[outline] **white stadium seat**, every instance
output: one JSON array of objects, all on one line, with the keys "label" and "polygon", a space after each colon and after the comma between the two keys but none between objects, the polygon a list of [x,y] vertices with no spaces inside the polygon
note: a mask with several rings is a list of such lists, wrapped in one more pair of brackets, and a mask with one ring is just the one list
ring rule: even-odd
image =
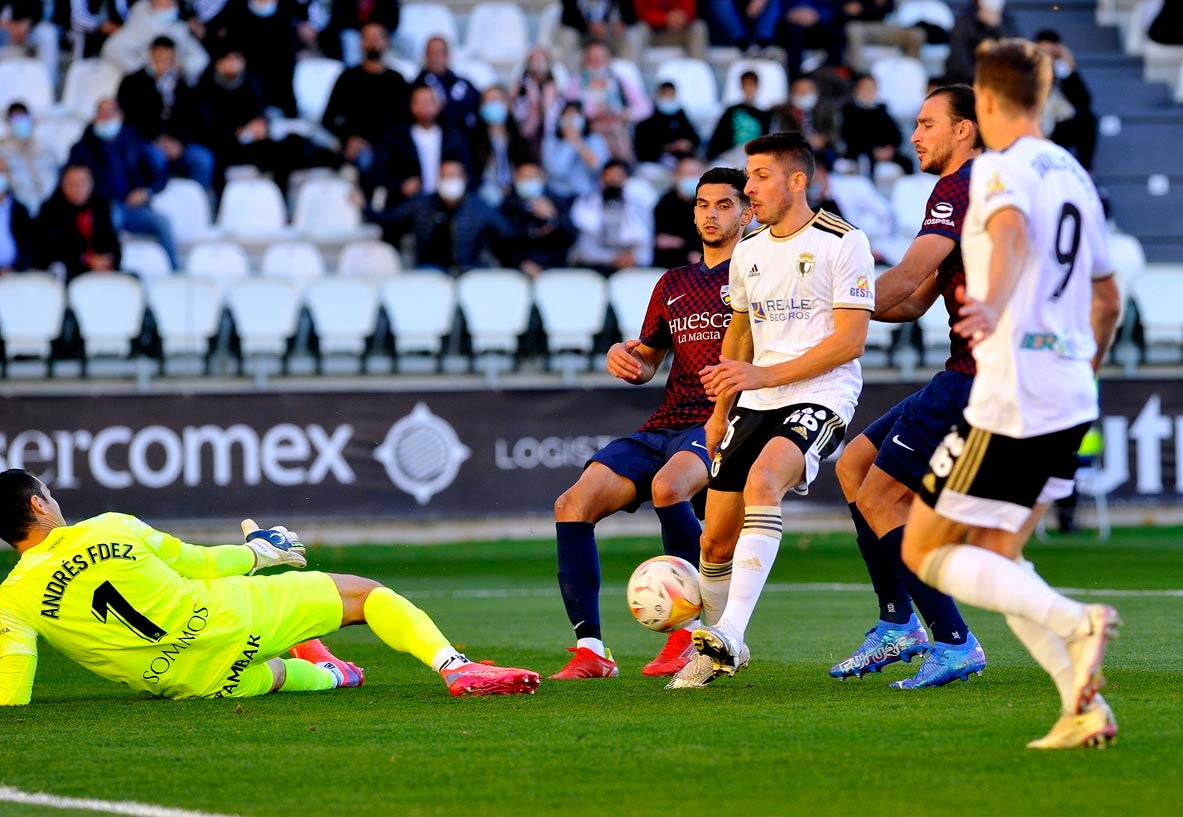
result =
[{"label": "white stadium seat", "polygon": [[398,254],[392,246],[380,240],[360,240],[347,243],[339,256],[337,267],[338,274],[364,276],[379,278],[397,275],[401,270],[401,262]]},{"label": "white stadium seat", "polygon": [[1135,236],[1121,233],[1111,233],[1108,238],[1111,265],[1123,292],[1127,289],[1128,282],[1141,275],[1146,269],[1146,259],[1141,243]]},{"label": "white stadium seat", "polygon": [[533,282],[533,294],[548,340],[550,352],[567,351],[591,353],[595,335],[603,330],[607,296],[605,280],[600,274],[590,270],[548,270],[540,274]]},{"label": "white stadium seat", "polygon": [[403,56],[418,63],[422,61],[427,41],[434,36],[442,36],[453,48],[459,44],[459,29],[455,15],[447,4],[427,2],[429,3],[412,3],[402,6],[398,27],[394,40]]},{"label": "white stadium seat", "polygon": [[80,139],[86,128],[86,123],[71,117],[63,117],[54,116],[40,118],[35,122],[33,136],[36,142],[50,150],[59,166],[63,165],[67,162],[70,150]]},{"label": "white stadium seat", "polygon": [[143,281],[152,278],[169,276],[173,271],[168,257],[164,250],[158,243],[152,241],[130,240],[123,242],[121,256],[121,269],[126,272],[133,272]]},{"label": "white stadium seat", "polygon": [[477,90],[482,92],[500,83],[500,79],[496,69],[489,63],[481,59],[462,56],[458,56],[450,60],[451,68],[456,75],[470,82]]},{"label": "white stadium seat", "polygon": [[928,78],[926,69],[918,59],[902,56],[893,56],[879,59],[872,63],[870,72],[878,84],[878,96],[886,105],[889,113],[899,122],[909,122],[914,119],[920,109],[927,91]]},{"label": "white stadium seat", "polygon": [[705,60],[690,58],[677,58],[663,61],[655,71],[654,81],[655,87],[666,81],[672,82],[677,90],[677,99],[696,128],[702,132],[708,132],[720,115],[718,86],[713,69]]},{"label": "white stadium seat", "polygon": [[279,278],[250,278],[233,282],[226,294],[226,303],[234,322],[243,358],[259,355],[285,356],[287,349],[287,341],[296,335],[301,303],[297,286],[293,282]]},{"label": "white stadium seat", "polygon": [[931,366],[940,365],[950,352],[950,330],[948,313],[945,307],[943,297],[938,294],[937,298],[927,311],[916,321],[916,325],[920,332],[926,365]]},{"label": "white stadium seat", "polygon": [[1130,282],[1130,296],[1136,307],[1143,332],[1147,363],[1176,363],[1183,359],[1183,319],[1177,306],[1183,302],[1183,264],[1147,264],[1146,271]]},{"label": "white stadium seat", "polygon": [[742,59],[734,62],[729,66],[724,83],[722,104],[727,107],[743,100],[740,78],[747,71],[754,71],[759,77],[756,106],[766,110],[786,102],[788,98],[788,80],[783,65],[779,62],[766,59]]},{"label": "white stadium seat", "polygon": [[559,2],[548,3],[539,13],[536,44],[544,47],[553,52],[554,38],[560,26],[563,9],[563,4]]},{"label": "white stadium seat", "polygon": [[209,195],[198,181],[182,178],[171,178],[164,189],[150,200],[152,209],[168,219],[175,240],[182,245],[214,239],[221,233],[213,226]]},{"label": "white stadium seat", "polygon": [[147,301],[154,317],[166,358],[182,355],[204,355],[208,352],[210,341],[218,334],[222,302],[218,286],[213,280],[181,275],[154,279],[147,283]]},{"label": "white stadium seat", "polygon": [[375,285],[362,278],[341,278],[333,277],[315,281],[305,288],[304,301],[309,311],[318,340],[320,355],[339,354],[360,355],[365,351],[367,338],[374,333],[379,304]]},{"label": "white stadium seat", "polygon": [[910,27],[923,22],[940,28],[947,32],[952,30],[955,19],[953,11],[949,4],[941,0],[901,0],[897,5],[895,16],[895,24],[904,27]]},{"label": "white stadium seat", "polygon": [[[508,70],[524,58],[530,46],[528,23],[525,12],[517,4],[491,2],[477,4],[468,15],[466,26],[465,49],[470,55],[503,70]],[[457,69],[459,76],[465,75]]]},{"label": "white stadium seat", "polygon": [[607,280],[608,298],[616,316],[618,329],[625,338],[634,338],[639,337],[644,319],[653,289],[664,272],[660,267],[635,267],[622,269],[611,275]]},{"label": "white stadium seat", "polygon": [[250,271],[249,261],[244,250],[236,243],[225,241],[211,241],[195,245],[188,254],[185,271],[192,276],[213,279],[223,291],[232,282],[248,276]]},{"label": "white stadium seat", "polygon": [[293,221],[293,227],[299,234],[314,241],[342,241],[372,235],[378,228],[362,224],[360,206],[353,200],[354,186],[349,182],[336,176],[312,177],[301,185],[296,196]]},{"label": "white stadium seat", "polygon": [[501,269],[471,270],[461,276],[457,283],[458,300],[471,336],[473,353],[498,352],[513,355],[517,348],[518,337],[526,331],[531,307],[531,293],[529,281],[525,275],[515,270]]},{"label": "white stadium seat", "polygon": [[286,209],[282,193],[274,181],[262,178],[239,178],[230,180],[224,189],[217,219],[218,226],[228,234],[242,238],[258,240],[275,240],[286,236]]},{"label": "white stadium seat", "polygon": [[48,359],[51,353],[51,342],[60,335],[66,302],[64,289],[55,276],[47,273],[29,272],[16,275],[0,276],[0,337],[3,341],[6,361],[18,356],[32,356]]},{"label": "white stadium seat", "polygon": [[841,211],[843,218],[859,228],[872,240],[892,234],[894,228],[891,205],[868,178],[860,175],[854,176],[832,173],[828,175],[831,195]]},{"label": "white stadium seat", "polygon": [[270,245],[265,251],[260,264],[260,273],[265,276],[286,278],[299,281],[304,281],[325,277],[325,265],[324,260],[316,246],[310,243],[301,241],[287,241]]},{"label": "white stadium seat", "polygon": [[442,351],[442,338],[451,332],[455,318],[456,304],[456,287],[453,279],[439,272],[425,271],[409,271],[381,283],[379,291],[381,302],[389,318],[397,352],[403,354],[411,352],[437,354]]},{"label": "white stadium seat", "polygon": [[134,276],[105,272],[94,272],[81,275],[74,279],[67,288],[68,301],[78,323],[79,331],[84,341],[87,359],[106,354],[123,357],[130,354],[133,341],[142,331],[144,312],[144,292],[139,282]]},{"label": "white stadium seat", "polygon": [[115,97],[123,75],[118,66],[107,60],[100,58],[92,58],[72,61],[66,73],[63,89],[61,106],[62,112],[85,121],[91,120],[94,116],[98,102],[103,99]]},{"label": "white stadium seat", "polygon": [[639,67],[635,62],[622,58],[613,58],[610,63],[610,69],[619,77],[625,80],[642,94],[649,95],[648,86]]},{"label": "white stadium seat", "polygon": [[899,178],[892,187],[891,204],[895,222],[895,232],[898,236],[910,239],[916,235],[927,215],[926,209],[928,199],[938,179],[935,175],[917,173]]},{"label": "white stadium seat", "polygon": [[0,112],[6,113],[11,103],[19,101],[26,105],[35,119],[50,112],[54,102],[53,85],[48,71],[44,64],[37,59],[17,57],[0,60]]},{"label": "white stadium seat", "polygon": [[336,60],[316,57],[297,60],[293,78],[293,88],[300,118],[315,125],[320,124],[324,111],[337,79],[345,68],[343,63]]}]

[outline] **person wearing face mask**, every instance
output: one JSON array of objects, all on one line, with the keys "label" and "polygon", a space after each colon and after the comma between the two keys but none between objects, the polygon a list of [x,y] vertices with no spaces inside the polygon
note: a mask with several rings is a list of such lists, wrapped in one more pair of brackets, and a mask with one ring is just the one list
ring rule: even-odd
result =
[{"label": "person wearing face mask", "polygon": [[392,209],[381,212],[366,209],[366,219],[382,225],[384,240],[397,247],[406,233],[413,235],[415,265],[421,268],[435,268],[453,275],[491,263],[491,248],[499,241],[509,239],[511,229],[498,211],[490,207],[478,196],[469,194],[466,167],[460,161],[444,160],[439,169],[439,181],[434,194],[422,193]]},{"label": "person wearing face mask", "polygon": [[528,141],[535,152],[540,153],[545,133],[553,128],[559,106],[560,93],[551,66],[551,62],[545,48],[536,45],[530,50],[522,75],[515,81],[510,93],[512,100],[512,113],[524,138]]},{"label": "person wearing face mask", "polygon": [[608,145],[613,158],[628,162],[634,159],[634,148],[630,131],[631,125],[648,117],[652,112],[651,104],[641,88],[612,68],[609,47],[604,41],[592,40],[585,44],[583,67],[572,76],[565,91],[565,98],[581,102],[582,111],[593,131],[600,134]]},{"label": "person wearing face mask", "polygon": [[543,142],[542,157],[544,168],[554,191],[560,195],[574,198],[598,189],[599,173],[609,158],[609,150],[606,142],[600,134],[592,132],[583,114],[581,104],[571,101],[562,106],[553,131],[547,134]]},{"label": "person wearing face mask", "polygon": [[868,165],[883,162],[907,163],[901,165],[905,172],[911,172],[911,162],[898,154],[902,141],[902,134],[884,104],[878,101],[876,79],[869,75],[862,75],[855,78],[852,99],[842,108],[842,139],[846,146],[846,158],[856,161],[865,156]]},{"label": "person wearing face mask", "polygon": [[499,209],[510,230],[510,238],[500,242],[495,252],[504,266],[518,269],[533,278],[546,269],[566,267],[570,249],[576,237],[576,231],[570,217],[571,201],[553,193],[549,188],[542,167],[535,161],[528,161],[518,165],[515,170],[513,187],[502,202]]},{"label": "person wearing face mask", "polygon": [[811,76],[799,76],[790,83],[790,97],[786,104],[777,107],[773,112],[774,127],[781,130],[798,130],[802,132],[815,151],[831,153],[838,138],[838,112],[832,98],[821,96],[817,82]]},{"label": "person wearing face mask", "polygon": [[307,24],[303,17],[307,10],[294,0],[249,0],[229,3],[207,24],[206,44],[231,37],[238,45],[245,59],[259,79],[267,108],[272,108],[289,118],[296,118],[297,112],[293,82],[297,54],[301,46],[301,26]]},{"label": "person wearing face mask", "polygon": [[411,121],[396,124],[377,152],[373,168],[370,174],[363,175],[363,189],[386,191],[380,198],[386,203],[375,205],[380,209],[388,209],[421,193],[436,193],[439,177],[439,169],[444,162],[457,161],[465,167],[467,175],[471,160],[468,141],[461,131],[441,121],[441,107],[435,94],[429,86],[418,85],[411,88],[410,107]]},{"label": "person wearing face mask", "polygon": [[635,129],[634,142],[638,162],[655,163],[671,168],[682,158],[696,152],[701,142],[699,135],[689,120],[677,98],[677,89],[674,83],[666,81],[659,86],[655,102],[655,113],[650,117],[640,122]]},{"label": "person wearing face mask", "polygon": [[53,192],[57,185],[59,173],[59,162],[53,151],[33,135],[34,125],[32,117],[26,105],[20,101],[11,103],[7,111],[8,135],[0,144],[0,158],[6,162],[9,170],[9,184],[13,197],[25,207],[35,217],[42,204]]},{"label": "person wearing face mask", "polygon": [[514,167],[526,161],[536,161],[536,156],[517,129],[517,123],[509,114],[506,91],[499,86],[490,86],[482,95],[478,127],[471,133],[473,164],[479,175],[479,192],[491,206],[497,207],[514,183]]},{"label": "person wearing face mask", "polygon": [[63,170],[58,188],[41,209],[33,226],[32,268],[63,273],[64,283],[85,272],[118,270],[121,262],[121,248],[108,203],[95,194],[93,176],[88,166],[68,164]]},{"label": "person wearing face mask", "polygon": [[396,125],[409,119],[410,87],[402,75],[386,66],[383,59],[389,45],[387,30],[380,23],[370,22],[361,28],[361,45],[364,57],[360,65],[347,69],[338,77],[326,106],[322,121],[325,128],[339,140],[345,160],[354,165],[364,174],[372,167],[377,149],[384,142]]},{"label": "person wearing face mask", "polygon": [[572,208],[572,220],[579,234],[571,254],[571,264],[593,268],[607,276],[624,267],[651,266],[653,249],[653,212],[626,194],[624,188],[628,178],[628,166],[623,162],[612,160],[605,165],[600,177],[600,188],[577,199]]},{"label": "person wearing face mask", "polygon": [[384,32],[392,32],[398,29],[400,18],[400,0],[332,0],[328,23],[318,37],[319,49],[324,56],[335,59],[340,59],[349,67],[358,66],[366,57],[367,46],[363,41],[365,27],[374,23],[381,26]]},{"label": "person wearing face mask", "polygon": [[28,211],[12,194],[8,167],[4,160],[0,157],[0,275],[16,271],[23,271],[29,269],[31,246],[31,219]]},{"label": "person wearing face mask", "polygon": [[678,161],[673,187],[658,201],[653,213],[654,233],[653,266],[669,268],[695,264],[702,258],[702,245],[694,220],[694,211],[698,181],[705,170],[703,163],[692,155]]},{"label": "person wearing face mask", "polygon": [[150,55],[150,46],[158,37],[166,37],[173,42],[176,53],[176,61],[186,81],[191,84],[197,81],[209,63],[208,54],[191,32],[187,24],[181,19],[178,0],[140,0],[132,6],[126,22],[120,30],[107,39],[102,49],[102,57],[117,65],[126,75],[144,68]]},{"label": "person wearing face mask", "polygon": [[753,71],[744,71],[740,78],[743,101],[727,108],[720,117],[707,147],[707,156],[714,160],[732,149],[769,132],[772,114],[756,105],[760,77]]},{"label": "person wearing face mask", "polygon": [[972,84],[974,80],[975,50],[980,43],[988,39],[997,40],[1020,36],[1014,16],[1005,7],[1005,0],[970,0],[956,16],[949,38],[950,52],[946,62],[945,77],[946,82]]},{"label": "person wearing face mask", "polygon": [[93,174],[95,193],[100,199],[110,202],[115,226],[131,233],[149,235],[160,244],[168,255],[173,269],[178,269],[176,250],[169,221],[150,207],[151,196],[162,190],[167,180],[148,144],[131,126],[125,124],[122,112],[114,98],[105,98],[98,103],[94,120],[70,152],[69,164],[87,166]]},{"label": "person wearing face mask", "polygon": [[1090,170],[1096,145],[1098,121],[1093,111],[1091,94],[1081,75],[1071,50],[1064,44],[1058,32],[1049,29],[1038,32],[1033,40],[1038,48],[1053,60],[1053,86],[1044,110],[1043,130],[1053,142],[1072,152],[1085,170]]}]

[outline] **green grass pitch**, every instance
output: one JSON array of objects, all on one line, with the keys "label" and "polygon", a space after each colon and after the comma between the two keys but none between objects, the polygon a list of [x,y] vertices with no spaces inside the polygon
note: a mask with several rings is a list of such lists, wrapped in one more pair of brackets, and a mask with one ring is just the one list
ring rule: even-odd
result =
[{"label": "green grass pitch", "polygon": [[[826,671],[852,649],[877,616],[868,592],[787,587],[807,583],[867,583],[852,535],[788,535],[748,634],[753,658],[751,669],[703,690],[662,691],[663,680],[641,678],[640,667],[660,648],[662,638],[633,623],[624,603],[623,584],[634,565],[659,549],[655,540],[623,539],[602,542],[604,632],[623,670],[619,680],[544,682],[535,696],[452,699],[430,670],[385,648],[362,626],[325,639],[339,655],[367,667],[364,689],[230,701],[167,702],[150,699],[89,675],[43,645],[33,706],[0,712],[0,785],[64,796],[125,800],[256,817],[328,813],[340,815],[551,814],[571,815],[780,814],[1139,815],[1176,814],[1183,794],[1183,663],[1179,655],[1183,602],[1179,594],[1088,595],[1117,605],[1126,626],[1108,655],[1106,695],[1120,720],[1119,744],[1105,751],[1033,752],[1023,745],[1052,726],[1059,704],[1053,688],[996,615],[969,609],[965,615],[986,649],[990,664],[984,676],[936,690],[905,693],[885,686],[918,666],[896,666],[861,681],[834,682]],[[504,542],[426,547],[313,548],[309,567],[376,577],[410,596],[471,656],[552,673],[563,665],[571,638],[554,579],[553,543]],[[1029,546],[1028,554],[1053,586],[1155,592],[1183,587],[1183,529],[1119,530],[1108,544],[1075,535]],[[0,814],[13,817],[64,813],[0,802]],[[0,576],[7,572],[15,554],[0,556]]]}]

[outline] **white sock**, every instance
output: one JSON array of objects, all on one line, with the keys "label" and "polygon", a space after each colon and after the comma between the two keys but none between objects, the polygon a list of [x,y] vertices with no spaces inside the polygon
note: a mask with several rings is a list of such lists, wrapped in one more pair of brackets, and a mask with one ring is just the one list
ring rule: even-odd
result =
[{"label": "white sock", "polygon": [[606,647],[601,639],[591,638],[579,638],[577,641],[577,648],[585,648],[590,650],[601,657],[607,657]]},{"label": "white sock", "polygon": [[470,663],[467,658],[452,647],[448,647],[439,651],[432,659],[431,664],[434,671],[438,673],[449,667],[463,664]]},{"label": "white sock", "polygon": [[699,580],[702,604],[701,617],[704,624],[712,625],[718,622],[727,604],[732,574],[732,561],[720,563],[710,563],[700,559]]},{"label": "white sock", "polygon": [[331,674],[334,680],[333,688],[337,688],[343,685],[345,681],[344,675],[338,667],[330,662],[319,662],[314,665],[326,670]]},{"label": "white sock", "polygon": [[946,545],[929,553],[921,566],[920,579],[960,601],[1009,616],[1014,615],[1044,626],[1066,641],[1087,624],[1084,606],[1057,593],[1036,575],[1004,557],[980,547],[968,545]]},{"label": "white sock", "polygon": [[781,509],[775,506],[747,506],[745,510],[744,527],[738,540],[733,558],[734,570],[726,608],[718,623],[721,628],[726,628],[742,640],[779,549],[782,529]]},{"label": "white sock", "polygon": [[[1054,682],[1061,699],[1062,710],[1065,714],[1072,711],[1076,704],[1076,691],[1074,683],[1074,671],[1071,659],[1063,639],[1042,625],[1014,615],[1007,615],[1006,620],[1012,631],[1033,657],[1050,676]],[[1031,562],[1021,558],[1014,562],[1042,582]]]}]

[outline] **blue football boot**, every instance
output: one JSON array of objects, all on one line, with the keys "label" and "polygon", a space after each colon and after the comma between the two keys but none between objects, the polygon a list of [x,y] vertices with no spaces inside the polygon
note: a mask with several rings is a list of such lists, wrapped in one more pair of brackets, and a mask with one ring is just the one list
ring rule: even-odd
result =
[{"label": "blue football boot", "polygon": [[929,637],[914,613],[907,623],[899,624],[879,621],[877,625],[866,633],[867,638],[849,659],[833,666],[830,671],[831,676],[840,680],[850,677],[860,677],[868,673],[876,673],[891,664],[900,661],[910,662],[914,656],[923,655],[930,650]]},{"label": "blue football boot", "polygon": [[953,645],[936,642],[932,644],[931,651],[915,677],[893,682],[888,686],[898,689],[917,689],[942,686],[957,680],[968,681],[971,674],[981,675],[987,664],[985,653],[974,635],[970,632],[964,645]]}]

